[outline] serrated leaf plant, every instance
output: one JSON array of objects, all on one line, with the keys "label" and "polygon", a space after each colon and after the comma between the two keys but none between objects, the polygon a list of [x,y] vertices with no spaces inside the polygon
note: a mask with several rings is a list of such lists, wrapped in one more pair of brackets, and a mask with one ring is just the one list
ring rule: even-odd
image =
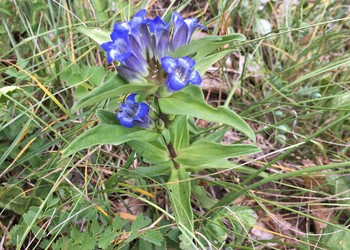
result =
[{"label": "serrated leaf plant", "polygon": [[[63,152],[64,158],[85,148],[103,144],[128,144],[149,166],[141,168],[139,173],[150,171],[153,177],[163,175],[168,176],[167,190],[175,220],[181,232],[181,247],[185,249],[194,249],[202,244],[194,235],[194,217],[191,205],[191,174],[219,162],[228,162],[229,158],[257,153],[261,150],[253,144],[241,144],[223,145],[210,139],[210,133],[205,136],[195,135],[190,129],[195,126],[194,119],[201,119],[220,125],[216,128],[233,129],[239,131],[254,142],[255,134],[246,122],[232,110],[223,106],[214,108],[206,103],[200,87],[204,74],[208,67],[228,54],[229,50],[219,49],[224,45],[245,40],[243,35],[237,34],[226,36],[210,36],[191,42],[192,35],[197,29],[206,30],[204,26],[198,23],[196,18],[183,18],[179,13],[173,13],[170,22],[165,22],[162,17],[147,18],[146,10],[139,10],[131,20],[115,24],[109,38],[106,32],[98,29],[78,28],[78,30],[96,41],[105,53],[108,64],[112,64],[117,76],[114,81],[105,82],[77,101],[73,107],[73,111],[93,105],[109,98],[121,100],[118,108],[113,114],[108,110],[99,110],[98,115],[102,123],[77,137]],[[144,240],[149,240],[149,235],[144,235]]]}]

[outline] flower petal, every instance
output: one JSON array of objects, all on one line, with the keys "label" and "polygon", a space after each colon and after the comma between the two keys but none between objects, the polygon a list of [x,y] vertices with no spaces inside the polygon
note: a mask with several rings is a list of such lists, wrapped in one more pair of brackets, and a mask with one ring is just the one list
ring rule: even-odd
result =
[{"label": "flower petal", "polygon": [[192,69],[195,65],[195,60],[191,59],[193,58],[187,57],[182,57],[178,59],[178,67],[183,67],[187,69]]},{"label": "flower petal", "polygon": [[157,33],[161,33],[156,37],[156,40],[155,53],[158,60],[160,60],[168,53],[169,47],[169,42],[170,38],[169,37],[170,35],[168,30],[166,30]]},{"label": "flower petal", "polygon": [[107,53],[108,64],[115,60],[122,62],[130,56],[131,54],[129,46],[128,38],[127,37],[127,33],[123,32],[117,32],[113,31],[110,36],[112,40],[112,41],[101,44],[101,46]]},{"label": "flower petal", "polygon": [[142,76],[130,69],[124,66],[117,66],[116,68],[119,75],[125,80],[130,83],[146,83],[147,81]]},{"label": "flower petal", "polygon": [[150,30],[152,34],[156,34],[159,31],[168,30],[168,27],[161,17],[158,16],[152,20],[149,20],[149,24]]},{"label": "flower petal", "polygon": [[173,91],[177,91],[183,89],[186,85],[186,83],[184,82],[174,74],[169,74],[166,80],[165,86],[166,85],[168,89],[168,90]]},{"label": "flower petal", "polygon": [[147,116],[148,116],[149,111],[149,107],[148,104],[144,103],[140,103],[139,106],[139,107],[135,115],[135,118],[141,118],[141,119]]},{"label": "flower petal", "polygon": [[164,70],[168,73],[172,73],[176,68],[178,63],[178,59],[177,59],[170,57],[163,57],[161,60],[161,65]]},{"label": "flower petal", "polygon": [[192,83],[192,84],[199,85],[201,84],[202,80],[202,79],[198,71],[195,70],[190,73],[188,81]]},{"label": "flower petal", "polygon": [[133,27],[134,27],[139,24],[144,22],[146,20],[145,16],[146,18],[146,11],[147,10],[143,9],[139,11],[134,15],[134,16],[129,23],[131,23],[130,26]]},{"label": "flower petal", "polygon": [[128,95],[126,99],[125,100],[125,101],[128,105],[130,103],[131,104],[135,103],[135,101],[136,93],[131,93],[133,94]]},{"label": "flower petal", "polygon": [[136,57],[134,54],[131,54],[127,59],[122,62],[124,65],[125,66],[139,74],[143,76],[143,77],[147,77],[148,75],[148,71],[147,67],[148,65],[144,59]]},{"label": "flower petal", "polygon": [[174,24],[174,28],[172,40],[172,49],[173,51],[182,46],[186,44],[187,44],[187,40],[188,34],[189,31],[187,26],[183,20],[179,20]]},{"label": "flower petal", "polygon": [[125,116],[119,118],[120,122],[121,125],[126,127],[131,128],[133,127],[133,118]]}]

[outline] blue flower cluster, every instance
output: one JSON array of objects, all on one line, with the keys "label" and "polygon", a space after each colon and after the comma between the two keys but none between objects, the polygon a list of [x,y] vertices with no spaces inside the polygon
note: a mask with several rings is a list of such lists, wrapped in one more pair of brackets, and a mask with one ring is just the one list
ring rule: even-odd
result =
[{"label": "blue flower cluster", "polygon": [[[189,84],[201,84],[201,78],[197,71],[194,71],[195,61],[188,57],[177,58],[172,58],[167,55],[182,46],[188,44],[194,31],[198,28],[206,29],[205,27],[197,23],[197,18],[192,18],[184,19],[177,13],[173,13],[171,22],[167,25],[162,18],[158,16],[153,19],[146,18],[146,10],[141,10],[129,21],[114,24],[114,29],[110,36],[112,40],[101,45],[101,46],[107,53],[108,64],[114,61],[119,61],[121,64],[117,68],[119,74],[125,79],[130,82],[156,81],[157,84],[164,82],[168,91],[177,91]],[[168,72],[168,76],[163,77]]]},{"label": "blue flower cluster", "polygon": [[[182,89],[189,84],[201,84],[202,78],[194,68],[196,62],[189,57],[173,58],[169,54],[184,45],[188,44],[195,30],[199,28],[205,29],[205,27],[197,23],[197,18],[192,18],[184,19],[177,13],[173,13],[170,23],[168,24],[159,16],[153,19],[146,18],[146,10],[141,10],[129,21],[115,24],[113,31],[110,35],[111,41],[101,44],[101,46],[107,53],[107,59],[108,63],[115,61],[120,62],[116,67],[119,75],[129,82],[137,83],[148,82],[153,82],[158,85],[164,84],[166,91],[171,92],[177,91]],[[135,101],[136,94],[131,94],[126,98],[125,103],[121,104],[117,117],[122,125],[126,127],[131,127],[134,125],[144,128],[149,128],[152,122],[149,116],[149,108],[148,104],[142,102],[140,103]]]}]

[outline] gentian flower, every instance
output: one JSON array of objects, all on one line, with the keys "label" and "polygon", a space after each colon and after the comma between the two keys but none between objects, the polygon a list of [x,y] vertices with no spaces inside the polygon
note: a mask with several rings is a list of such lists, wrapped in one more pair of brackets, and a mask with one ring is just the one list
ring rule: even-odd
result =
[{"label": "gentian flower", "polygon": [[[131,20],[115,24],[113,32],[110,36],[112,40],[101,45],[103,49],[107,52],[107,57],[108,63],[118,60],[120,64],[116,67],[118,72],[127,82],[140,83],[152,81],[156,81],[155,84],[162,84],[165,78],[165,84],[168,90],[172,91],[176,91],[181,89],[190,83],[195,84],[200,84],[201,78],[198,72],[193,70],[195,64],[194,60],[187,57],[177,59],[166,56],[181,46],[188,44],[194,31],[198,28],[206,29],[205,27],[197,23],[197,18],[192,18],[184,19],[177,13],[173,13],[172,21],[167,25],[162,18],[158,16],[153,19],[146,18],[146,10],[139,10]],[[164,73],[168,73],[167,77]]]},{"label": "gentian flower", "polygon": [[103,49],[108,52],[107,53],[107,59],[108,63],[110,63],[115,60],[117,60],[121,62],[125,61],[131,54],[129,46],[128,32],[129,31],[126,30],[118,32],[113,31],[110,36],[112,40],[108,42],[101,44],[102,49]]},{"label": "gentian flower", "polygon": [[148,29],[148,19],[146,19],[146,10],[140,10],[129,22],[117,23],[114,25],[114,29],[110,36],[112,41],[101,44],[101,46],[107,53],[107,61],[110,63],[115,60],[120,62],[126,68],[123,73],[133,71],[133,75],[124,74],[125,80],[132,80],[137,73],[140,76],[136,78],[147,77],[149,75],[146,58],[148,52],[151,45],[150,35]]},{"label": "gentian flower", "polygon": [[123,126],[131,128],[134,125],[143,128],[149,128],[150,126],[153,122],[151,118],[149,116],[149,105],[146,103],[140,102],[140,103],[135,101],[135,98],[136,94],[134,93],[129,95],[126,99],[124,103],[122,103],[116,116],[120,120],[120,124]]},{"label": "gentian flower", "polygon": [[157,17],[149,22],[150,26],[150,31],[153,35],[154,41],[154,52],[156,57],[158,61],[168,53],[169,49],[170,33],[166,24],[158,15]]},{"label": "gentian flower", "polygon": [[179,14],[175,12],[172,16],[172,20],[174,27],[172,41],[171,47],[173,51],[180,47],[189,43],[192,35],[197,28],[206,29],[204,26],[197,23],[197,19],[195,18],[183,19]]},{"label": "gentian flower", "polygon": [[201,77],[197,71],[192,69],[195,65],[195,61],[189,57],[183,57],[178,59],[170,57],[163,57],[161,61],[162,68],[168,73],[168,75],[165,81],[165,85],[169,91],[176,91],[180,90],[186,86],[191,83],[194,84],[199,85],[202,81]]}]

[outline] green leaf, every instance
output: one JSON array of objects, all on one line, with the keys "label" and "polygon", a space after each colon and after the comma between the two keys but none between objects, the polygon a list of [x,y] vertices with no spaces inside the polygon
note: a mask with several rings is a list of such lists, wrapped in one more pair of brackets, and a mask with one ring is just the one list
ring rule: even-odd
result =
[{"label": "green leaf", "polygon": [[191,193],[191,187],[188,174],[184,168],[180,167],[179,169],[173,169],[167,184],[168,192],[173,211],[174,211],[175,219],[182,233],[182,241],[183,245],[192,245],[193,236],[194,232],[193,211],[191,205],[191,201],[190,197]]},{"label": "green leaf", "polygon": [[40,214],[38,217],[37,214],[39,212],[39,208],[37,207],[30,207],[30,208],[27,212],[22,215],[23,219],[23,220],[28,226],[32,224],[31,223],[36,219],[39,219],[40,218]]},{"label": "green leaf", "polygon": [[[350,179],[346,176],[330,175],[332,176],[330,176],[326,178],[327,184],[332,193],[338,196],[339,198],[339,203],[350,205],[350,193],[347,191],[350,190]],[[349,216],[350,216],[350,211],[348,210],[344,210],[345,213]]]},{"label": "green leaf", "polygon": [[117,233],[113,232],[109,227],[105,229],[101,235],[98,241],[98,247],[102,249],[107,249],[112,243],[112,242],[117,235]]},{"label": "green leaf", "polygon": [[144,142],[137,140],[133,141],[129,141],[128,143],[137,153],[138,154],[143,157],[145,162],[149,163],[153,163],[164,162],[170,160],[168,151],[161,138],[158,139],[158,140],[150,142]]},{"label": "green leaf", "polygon": [[203,51],[204,46],[206,48],[211,44],[213,44],[222,40],[221,36],[216,36],[212,35],[214,36],[207,36],[200,39],[194,40],[193,39],[190,43],[179,48],[172,53],[171,56],[177,58],[185,56],[194,55],[198,55],[202,50],[203,52],[204,53],[210,53],[217,48],[218,48],[222,45],[218,45],[215,49],[215,46],[213,50],[209,50]]},{"label": "green leaf", "polygon": [[235,112],[224,107],[214,108],[210,106],[205,102],[204,97],[202,92],[198,86],[191,85],[180,91],[168,97],[164,97],[159,99],[159,104],[161,109],[163,113],[167,114],[182,115],[187,115],[192,116],[209,121],[222,123],[230,126],[247,135],[251,139],[255,142],[255,135],[253,131]]},{"label": "green leaf", "polygon": [[248,237],[247,232],[249,232],[252,227],[257,223],[256,219],[256,215],[254,211],[249,207],[245,206],[240,206],[234,205],[229,208],[229,211],[225,209],[223,213],[225,217],[229,219],[233,227],[234,237],[234,241],[236,245],[241,245],[244,240]]},{"label": "green leaf", "polygon": [[135,92],[140,92],[145,93],[154,90],[157,86],[148,83],[142,84],[126,84],[124,80],[121,77],[117,76],[114,81],[109,81],[99,86],[94,89],[88,94],[79,100],[72,108],[72,112],[74,112],[78,109],[83,107],[90,106],[110,98],[117,98],[122,95],[124,95]]},{"label": "green leaf", "polygon": [[243,240],[247,238],[247,232],[256,224],[255,213],[253,210],[248,207],[243,207],[234,205],[230,207],[226,207],[223,209],[217,210],[215,215],[208,220],[203,228],[204,232],[208,237],[211,242],[216,242],[215,246],[220,247],[223,241],[227,240],[227,229],[222,222],[224,220],[229,220],[233,228],[232,231],[231,237],[233,237],[233,245],[242,245]]},{"label": "green leaf", "polygon": [[8,209],[18,214],[22,214],[26,212],[26,208],[28,207],[35,206],[40,206],[42,202],[42,200],[41,199],[37,197],[27,196],[22,188],[18,186],[5,184],[3,187],[0,187],[0,208],[3,208]]},{"label": "green leaf", "polygon": [[196,40],[191,41],[188,45],[183,46],[174,51],[172,55],[174,57],[181,57],[195,54],[194,58],[197,62],[202,60],[206,58],[206,56],[213,52],[215,50],[219,48],[224,45],[231,43],[235,41],[239,41],[241,42],[246,40],[245,36],[241,34],[230,34],[232,35],[222,36],[209,36]]},{"label": "green leaf", "polygon": [[170,175],[171,171],[171,168],[173,165],[172,161],[168,161],[166,162],[162,162],[153,166],[147,167],[137,167],[137,168],[133,170],[129,170],[121,169],[119,172],[121,176],[125,177],[140,178],[145,178],[143,177],[149,178],[158,177],[164,175]]},{"label": "green leaf", "polygon": [[95,15],[98,22],[102,24],[102,22],[107,21],[109,18],[107,10],[108,10],[108,1],[102,0],[92,0],[91,2],[93,6]]},{"label": "green leaf", "polygon": [[120,214],[117,214],[114,219],[112,224],[113,230],[118,231],[120,231],[128,222],[127,220],[121,219]]},{"label": "green leaf", "polygon": [[338,95],[337,95],[333,98],[331,103],[333,108],[348,109],[350,109],[350,93],[349,91]]},{"label": "green leaf", "polygon": [[208,196],[207,191],[203,186],[198,186],[196,182],[194,181],[191,182],[191,187],[192,195],[194,195],[197,199],[200,204],[200,206],[206,209],[210,209],[212,207],[216,204],[217,200],[212,198]]},{"label": "green leaf", "polygon": [[94,41],[100,45],[103,43],[110,41],[111,41],[110,34],[110,32],[97,28],[87,27],[78,27],[75,29],[79,32],[80,32],[94,40]]},{"label": "green leaf", "polygon": [[25,223],[21,223],[13,226],[9,232],[8,236],[12,245],[17,246],[20,242],[21,238],[24,234],[26,230],[27,226]]},{"label": "green leaf", "polygon": [[[326,245],[326,247],[330,247],[327,249],[338,250],[346,250],[350,249],[350,242],[348,239],[350,238],[350,234],[347,228],[345,226],[343,231],[337,227],[331,226],[333,225],[328,225],[324,231],[322,236],[320,240],[320,242]],[[339,226],[343,227],[344,226],[338,225]]]},{"label": "green leaf", "polygon": [[90,129],[79,136],[72,142],[68,146],[63,152],[62,159],[82,149],[97,145],[106,144],[120,145],[121,144],[133,140],[145,141],[149,141],[156,140],[159,136],[159,134],[155,132],[138,128],[136,127],[132,128],[128,128],[121,126],[115,125],[101,124],[91,129]]},{"label": "green leaf", "polygon": [[198,71],[200,75],[204,75],[204,74],[212,65],[232,52],[231,50],[224,50],[216,53],[203,58],[203,60],[197,62],[194,69]]},{"label": "green leaf", "polygon": [[148,230],[144,232],[146,233],[141,234],[140,237],[145,240],[155,245],[160,246],[161,246],[164,239],[163,235],[157,230]]},{"label": "green leaf", "polygon": [[213,142],[207,141],[199,141],[186,148],[182,149],[177,152],[177,156],[175,159],[178,163],[183,164],[189,166],[196,166],[224,159],[257,153],[261,151],[259,147],[252,145],[247,144],[243,144],[225,145]]},{"label": "green leaf", "polygon": [[120,125],[120,123],[119,121],[116,117],[116,113],[106,110],[100,109],[98,111],[97,109],[97,114],[101,122],[101,123],[105,124],[114,125]]},{"label": "green leaf", "polygon": [[175,121],[171,124],[170,131],[170,133],[175,150],[179,150],[179,149],[188,147],[190,139],[188,125],[187,116],[178,116]]},{"label": "green leaf", "polygon": [[[256,169],[248,167],[249,166],[243,166],[237,165],[237,163],[225,159],[221,159],[219,160],[214,161],[210,162],[207,162],[203,164],[195,166],[185,166],[185,169],[190,172],[197,172],[201,170],[208,169],[231,169],[239,173],[252,174],[256,173]],[[267,173],[263,172],[258,175],[262,178],[267,178],[269,175]]]},{"label": "green leaf", "polygon": [[131,231],[136,231],[141,229],[149,225],[150,223],[151,225],[152,220],[148,218],[145,218],[143,214],[142,213],[138,215],[136,219],[131,226]]}]

